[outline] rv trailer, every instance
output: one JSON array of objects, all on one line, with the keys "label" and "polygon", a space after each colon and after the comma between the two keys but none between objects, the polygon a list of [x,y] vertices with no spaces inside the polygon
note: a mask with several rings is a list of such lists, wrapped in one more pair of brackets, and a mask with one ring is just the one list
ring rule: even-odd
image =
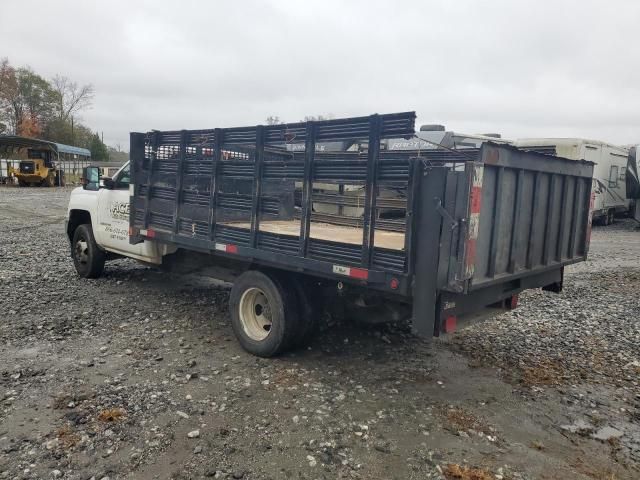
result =
[{"label": "rv trailer", "polygon": [[625,175],[629,153],[628,149],[601,141],[573,138],[528,138],[515,140],[514,145],[519,148],[536,151],[574,160],[587,160],[595,163],[594,172],[594,197],[593,219],[605,225],[612,223],[616,215],[628,214],[630,202],[627,196],[626,189]]}]

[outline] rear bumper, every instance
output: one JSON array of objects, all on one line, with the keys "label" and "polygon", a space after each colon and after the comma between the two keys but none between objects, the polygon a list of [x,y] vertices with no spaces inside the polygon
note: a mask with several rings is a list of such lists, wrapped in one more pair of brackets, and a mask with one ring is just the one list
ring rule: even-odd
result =
[{"label": "rear bumper", "polygon": [[525,290],[537,288],[557,292],[561,291],[563,279],[563,267],[559,266],[544,272],[515,279],[509,280],[463,294],[442,292],[436,306],[436,321],[434,327],[433,336],[439,336],[444,333],[449,333],[453,330],[493,317],[498,314],[515,308],[517,303],[517,296]]}]

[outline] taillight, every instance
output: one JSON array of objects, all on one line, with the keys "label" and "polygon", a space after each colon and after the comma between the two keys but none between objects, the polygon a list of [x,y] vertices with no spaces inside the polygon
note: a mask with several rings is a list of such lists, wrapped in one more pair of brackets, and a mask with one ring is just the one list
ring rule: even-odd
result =
[{"label": "taillight", "polygon": [[456,331],[457,325],[457,320],[456,316],[452,315],[451,315],[447,317],[446,318],[443,327],[443,332],[446,333],[451,333]]}]

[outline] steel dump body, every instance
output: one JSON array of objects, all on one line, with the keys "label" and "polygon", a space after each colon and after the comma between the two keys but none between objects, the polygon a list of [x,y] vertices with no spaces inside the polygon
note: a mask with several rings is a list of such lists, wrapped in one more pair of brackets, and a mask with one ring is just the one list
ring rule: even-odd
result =
[{"label": "steel dump body", "polygon": [[[485,144],[478,150],[380,151],[381,139],[413,136],[415,115],[411,112],[337,120],[242,128],[131,134],[131,176],[130,239],[133,244],[148,238],[246,263],[352,284],[413,305],[413,325],[418,332],[428,336],[443,332],[446,319],[500,302],[526,288],[561,286],[563,266],[586,259],[589,235],[592,163],[567,160],[496,144]],[[357,138],[368,142],[366,151],[321,152],[315,144]],[[319,213],[314,207],[319,202],[334,204],[337,214]],[[354,218],[338,213],[355,206],[365,213]],[[396,212],[393,218],[386,217],[390,211]]]}]

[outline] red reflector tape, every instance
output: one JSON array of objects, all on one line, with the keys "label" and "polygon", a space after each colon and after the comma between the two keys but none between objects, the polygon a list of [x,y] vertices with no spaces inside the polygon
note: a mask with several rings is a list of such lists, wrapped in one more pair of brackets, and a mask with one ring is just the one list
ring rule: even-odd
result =
[{"label": "red reflector tape", "polygon": [[451,333],[455,331],[457,327],[457,320],[456,316],[451,315],[446,318],[444,324],[444,333]]},{"label": "red reflector tape", "polygon": [[470,278],[473,276],[475,269],[477,241],[479,230],[479,223],[482,204],[482,194],[484,171],[484,166],[477,164],[472,166],[471,190],[470,191],[468,209],[468,228],[465,241],[464,273],[466,278]]},{"label": "red reflector tape", "polygon": [[152,229],[147,229],[147,233],[146,236],[150,238],[154,238],[156,236],[156,232]]},{"label": "red reflector tape", "polygon": [[338,265],[333,265],[333,273],[347,276],[353,278],[364,280],[368,280],[368,270],[353,267],[349,267]]},{"label": "red reflector tape", "polygon": [[466,277],[470,277],[474,274],[477,251],[477,243],[476,239],[468,239],[466,242],[465,270]]},{"label": "red reflector tape", "polygon": [[470,214],[478,213],[479,214],[481,210],[482,190],[482,186],[473,186],[471,191],[470,206]]},{"label": "red reflector tape", "polygon": [[230,244],[226,244],[216,243],[215,245],[215,249],[219,251],[222,251],[228,253],[234,253],[232,254],[238,253],[238,248],[236,245]]},{"label": "red reflector tape", "polygon": [[364,269],[355,268],[351,268],[350,275],[351,277],[364,280],[368,279],[368,271]]}]

